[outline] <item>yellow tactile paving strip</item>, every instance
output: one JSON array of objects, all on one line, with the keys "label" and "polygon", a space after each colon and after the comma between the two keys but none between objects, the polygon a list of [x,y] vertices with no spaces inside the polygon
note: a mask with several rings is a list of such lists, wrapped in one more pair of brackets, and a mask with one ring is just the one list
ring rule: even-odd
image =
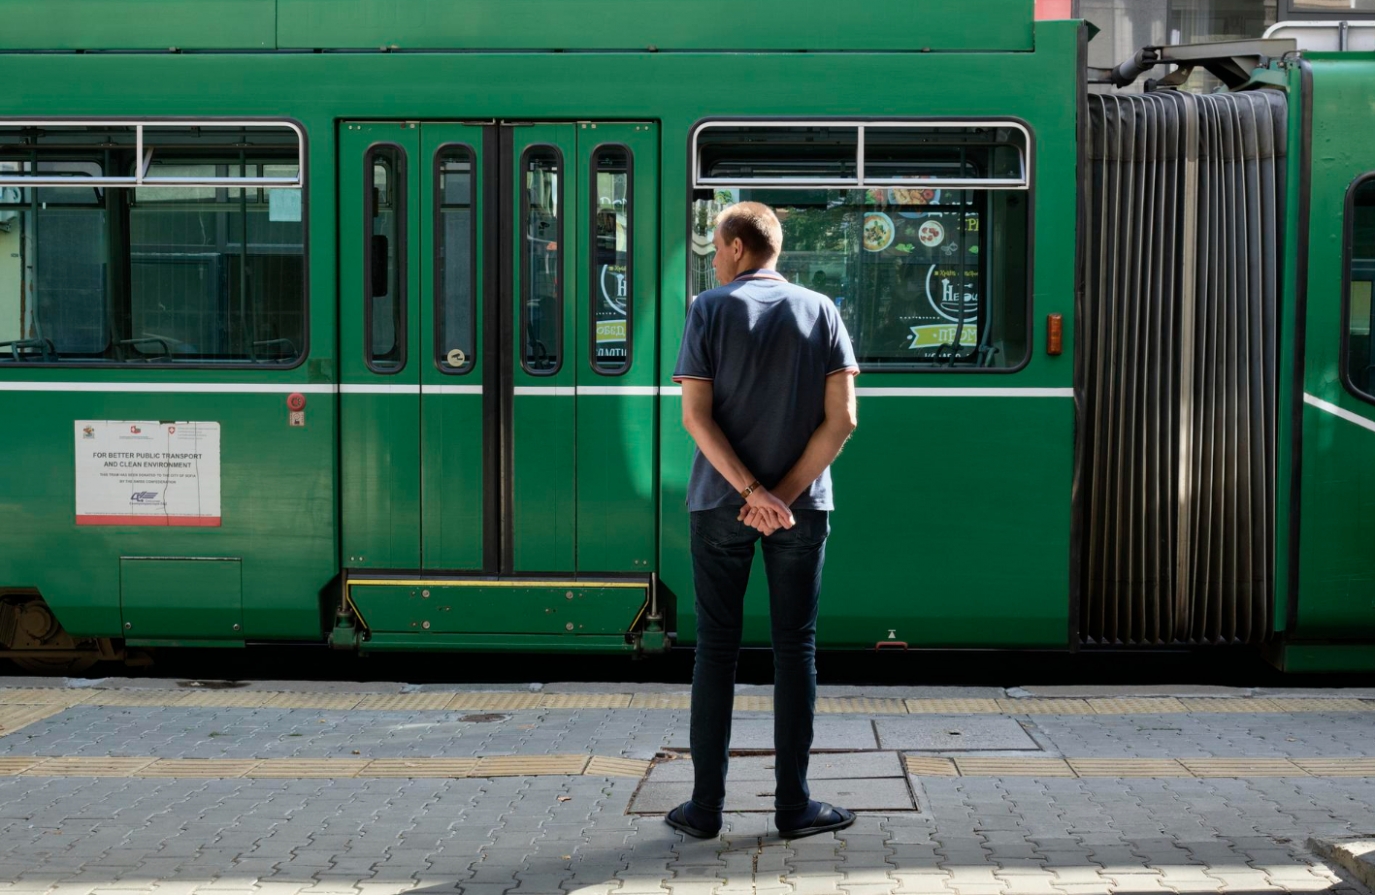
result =
[{"label": "yellow tactile paving strip", "polygon": [[957,757],[953,758],[904,755],[903,760],[908,773],[920,776],[1007,777],[1135,777],[1218,778],[1286,777],[1375,777],[1375,758],[1272,758],[1122,759],[1023,757]]},{"label": "yellow tactile paving strip", "polygon": [[[642,779],[650,770],[651,762],[617,757],[568,754],[464,758],[160,759],[149,757],[90,757],[0,756],[0,776],[79,777],[324,779],[331,778],[480,778],[542,776],[580,776]],[[1337,759],[1314,758],[1102,759],[973,756],[947,757],[904,755],[906,772],[923,777],[1050,777],[1073,778],[1110,777],[1194,778],[1315,777],[1375,777],[1375,758]]]},{"label": "yellow tactile paving strip", "polygon": [[40,705],[0,705],[0,736],[14,732],[25,726],[58,714],[66,710],[69,706],[58,704],[42,704]]},{"label": "yellow tactile paving strip", "polygon": [[436,758],[378,759],[356,758],[271,759],[157,759],[149,757],[84,757],[0,756],[0,776],[179,777],[203,778],[218,777],[276,778],[280,779],[401,777],[408,778],[483,778],[521,776],[581,776],[642,778],[650,769],[651,762],[616,757],[568,754],[560,755],[488,756],[477,758]]},{"label": "yellow tactile paving strip", "polygon": [[[22,718],[44,706],[57,711],[74,706],[340,710],[345,711],[477,711],[636,709],[645,710],[688,710],[691,698],[685,693],[548,693],[523,691],[427,692],[379,694],[187,689],[76,689],[31,687],[0,689],[0,735],[9,722],[22,725]],[[906,715],[946,714],[1061,715],[1106,715],[1176,713],[1250,713],[1375,712],[1375,699],[1303,697],[1127,697],[1098,698],[1040,697],[1020,698],[901,698],[823,696],[816,701],[819,714]],[[737,695],[734,707],[739,711],[770,712],[774,706],[771,697],[761,695]]]}]

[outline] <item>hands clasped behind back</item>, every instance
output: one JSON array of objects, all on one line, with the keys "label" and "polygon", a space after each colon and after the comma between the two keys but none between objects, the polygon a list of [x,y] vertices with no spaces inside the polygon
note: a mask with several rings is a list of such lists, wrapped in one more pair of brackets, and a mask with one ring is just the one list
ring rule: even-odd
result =
[{"label": "hands clasped behind back", "polygon": [[750,494],[745,505],[741,508],[738,518],[742,523],[759,531],[766,537],[781,529],[792,529],[796,521],[787,503],[767,490],[760,488]]}]

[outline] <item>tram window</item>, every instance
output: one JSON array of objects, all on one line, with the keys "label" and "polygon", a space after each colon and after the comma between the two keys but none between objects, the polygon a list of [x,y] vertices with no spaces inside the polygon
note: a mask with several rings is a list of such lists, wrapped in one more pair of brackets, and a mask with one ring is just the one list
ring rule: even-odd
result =
[{"label": "tram window", "polygon": [[856,125],[785,126],[775,125],[766,126],[722,124],[704,129],[697,138],[700,169],[704,177],[723,180],[750,179],[786,179],[792,181],[852,181],[858,185],[859,129]]},{"label": "tram window", "polygon": [[1016,370],[1029,358],[1029,132],[1014,121],[816,122],[706,122],[694,131],[690,295],[715,286],[711,263],[714,218],[726,204],[752,199],[775,207],[783,224],[784,248],[778,272],[835,300],[863,370]]},{"label": "tram window", "polygon": [[364,256],[365,274],[363,282],[366,299],[365,353],[369,368],[379,372],[397,372],[404,366],[406,323],[405,290],[405,258],[406,178],[404,151],[393,145],[379,145],[369,150],[365,165],[368,175],[364,199],[368,241]]},{"label": "tram window", "polygon": [[536,146],[525,150],[520,165],[522,187],[521,230],[521,312],[522,366],[527,372],[537,375],[552,375],[560,369],[563,303],[562,286],[562,223],[560,211],[561,163],[559,151],[551,146]]},{"label": "tram window", "polygon": [[632,315],[632,224],[631,155],[625,146],[603,146],[593,152],[592,167],[593,212],[591,251],[591,275],[592,365],[597,372],[612,375],[626,372],[630,363]]},{"label": "tram window", "polygon": [[[0,174],[71,177],[74,186],[6,187],[0,191],[0,361],[114,363],[294,363],[305,349],[304,224],[297,189],[287,203],[272,195],[288,190],[213,186],[78,187],[79,178],[130,178],[136,163],[131,147],[100,146],[99,160],[34,160],[50,154],[31,151],[28,159],[0,159]],[[145,174],[150,177],[295,177],[298,165],[245,154],[241,148],[217,153],[208,148],[193,159],[154,156]]]},{"label": "tram window", "polygon": [[[694,204],[692,247],[692,295],[715,285],[711,264],[714,216],[727,204],[748,200],[764,202],[778,211],[784,230],[784,249],[778,269],[786,278],[830,297],[837,305],[864,371],[1014,369],[1028,357],[1028,194],[1018,190],[959,190],[906,187],[854,190],[720,189],[699,194]],[[972,172],[973,161],[959,163]],[[942,157],[937,163],[949,167],[950,160]]]},{"label": "tram window", "polygon": [[1375,281],[1375,175],[1358,183],[1352,196],[1348,254],[1350,267],[1348,272],[1345,345],[1345,370],[1348,387],[1359,396],[1375,403],[1375,308],[1372,304],[1372,285]]},{"label": "tram window", "polygon": [[[285,215],[273,189],[190,186],[133,189],[128,216],[128,299],[124,329],[130,335],[120,343],[128,357],[148,360],[249,361],[277,363],[299,359],[304,343],[304,223],[297,207]],[[155,160],[148,173],[163,177],[262,177],[296,165],[282,166],[257,159]]]},{"label": "tram window", "polygon": [[475,162],[472,150],[465,146],[447,146],[441,148],[436,158],[435,203],[437,222],[435,229],[435,302],[436,326],[435,363],[441,371],[448,373],[466,373],[474,368],[475,295],[476,291]]},{"label": "tram window", "polygon": [[[106,353],[111,341],[105,264],[108,223],[107,190],[76,186],[32,188],[7,187],[0,191],[0,360],[55,360],[59,358],[98,357]],[[101,175],[100,164],[74,161],[41,162],[0,160],[0,172],[57,175],[77,179]]]}]

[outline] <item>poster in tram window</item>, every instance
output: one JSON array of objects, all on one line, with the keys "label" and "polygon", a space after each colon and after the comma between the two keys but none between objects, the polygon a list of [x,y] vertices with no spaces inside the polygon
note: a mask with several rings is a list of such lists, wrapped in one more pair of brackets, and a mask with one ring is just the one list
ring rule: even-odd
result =
[{"label": "poster in tram window", "polygon": [[621,171],[599,171],[597,175],[597,208],[594,239],[594,290],[595,364],[600,368],[614,370],[623,368],[627,361],[629,307],[631,303],[631,284],[629,276],[627,174]]},{"label": "poster in tram window", "polygon": [[217,527],[221,525],[220,430],[219,422],[76,420],[75,425],[75,467],[76,525],[111,525]]},{"label": "poster in tram window", "polygon": [[960,206],[941,206],[940,190],[914,191],[929,203],[925,208],[912,207],[913,203],[877,209],[871,197],[863,218],[862,242],[865,256],[879,263],[864,264],[870,295],[890,297],[881,320],[874,321],[883,334],[870,345],[879,353],[897,358],[899,352],[925,354],[958,346],[968,349],[980,344],[980,214]]}]

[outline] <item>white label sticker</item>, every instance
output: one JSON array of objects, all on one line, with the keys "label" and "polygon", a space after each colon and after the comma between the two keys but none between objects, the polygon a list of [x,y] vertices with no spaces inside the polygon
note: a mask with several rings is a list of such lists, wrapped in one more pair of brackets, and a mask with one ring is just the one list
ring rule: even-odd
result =
[{"label": "white label sticker", "polygon": [[302,189],[269,189],[267,193],[269,202],[269,222],[300,222],[302,218]]},{"label": "white label sticker", "polygon": [[127,525],[217,527],[221,525],[220,430],[219,422],[185,422],[77,420],[75,426],[76,525]]}]

